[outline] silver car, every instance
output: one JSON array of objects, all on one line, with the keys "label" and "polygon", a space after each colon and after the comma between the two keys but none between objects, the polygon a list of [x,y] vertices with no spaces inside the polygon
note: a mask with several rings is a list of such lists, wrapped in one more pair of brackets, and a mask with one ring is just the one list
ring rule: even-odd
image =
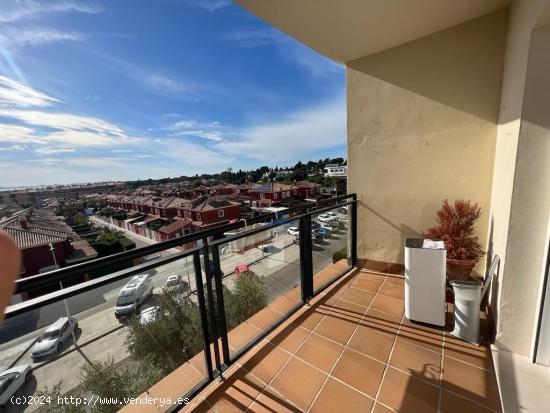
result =
[{"label": "silver car", "polygon": [[38,339],[32,348],[31,353],[31,357],[34,361],[57,353],[61,351],[64,343],[71,337],[78,326],[76,319],[67,317],[62,317],[48,327]]},{"label": "silver car", "polygon": [[32,367],[29,365],[19,365],[0,373],[0,406],[5,405],[16,392],[27,382],[32,378]]}]

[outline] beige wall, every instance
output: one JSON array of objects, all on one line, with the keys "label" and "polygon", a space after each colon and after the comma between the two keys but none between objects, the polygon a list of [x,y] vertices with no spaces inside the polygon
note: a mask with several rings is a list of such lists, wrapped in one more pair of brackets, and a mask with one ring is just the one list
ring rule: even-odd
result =
[{"label": "beige wall", "polygon": [[529,355],[533,343],[544,265],[546,260],[548,228],[548,215],[550,211],[550,55],[547,48],[550,43],[550,27],[533,31],[529,52],[521,118],[514,179],[506,254],[498,311],[499,317],[496,344],[505,349],[524,355]]},{"label": "beige wall", "polygon": [[507,11],[501,11],[383,52],[350,62],[347,66],[349,190],[358,194],[358,257],[381,261],[402,263],[404,237],[414,236],[434,223],[435,213],[443,199],[467,198],[479,203],[484,212],[478,232],[485,244],[488,225],[492,172],[507,21]]}]

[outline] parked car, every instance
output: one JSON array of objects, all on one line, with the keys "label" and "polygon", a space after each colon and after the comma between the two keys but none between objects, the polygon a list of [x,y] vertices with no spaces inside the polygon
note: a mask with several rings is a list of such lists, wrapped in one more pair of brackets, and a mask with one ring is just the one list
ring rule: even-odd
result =
[{"label": "parked car", "polygon": [[0,406],[6,405],[12,396],[27,382],[32,378],[33,373],[31,365],[26,364],[13,367],[0,373]]},{"label": "parked car", "polygon": [[141,325],[145,325],[155,321],[158,319],[159,310],[159,306],[152,306],[142,310],[139,316],[139,322]]},{"label": "parked car", "polygon": [[33,361],[55,354],[61,351],[63,346],[63,343],[72,337],[74,331],[77,329],[78,325],[77,321],[72,317],[62,317],[57,320],[44,331],[33,346],[31,352],[31,357]]},{"label": "parked car", "polygon": [[172,275],[167,278],[165,285],[165,289],[175,289],[182,286],[182,279],[181,275]]},{"label": "parked car", "polygon": [[312,221],[311,223],[312,229],[317,229],[321,227],[321,223],[320,225],[317,221]]},{"label": "parked car", "polygon": [[319,242],[323,241],[324,237],[321,232],[321,229],[312,229],[312,240],[315,242]]},{"label": "parked car", "polygon": [[338,220],[339,219],[334,216],[326,214],[322,214],[318,216],[318,220],[322,223],[326,223],[337,222]]},{"label": "parked car", "polygon": [[298,227],[293,226],[288,228],[287,233],[292,236],[297,237],[299,236],[299,231]]},{"label": "parked car", "polygon": [[329,228],[326,227],[322,227],[318,229],[320,235],[324,238],[328,238],[331,236],[332,232]]},{"label": "parked car", "polygon": [[335,227],[334,224],[334,222],[330,221],[326,223],[322,223],[320,228],[323,228],[331,232],[331,234]]},{"label": "parked car", "polygon": [[327,212],[326,211],[325,215],[332,217],[335,219],[339,218],[338,217],[337,214],[331,211]]},{"label": "parked car", "polygon": [[154,287],[151,276],[148,274],[141,274],[133,277],[120,291],[117,300],[115,310],[115,317],[120,320],[126,319],[140,313],[141,307],[145,300],[153,294]]},{"label": "parked car", "polygon": [[344,206],[340,208],[339,207],[339,212],[342,214],[347,214],[349,209],[347,205],[345,206]]}]

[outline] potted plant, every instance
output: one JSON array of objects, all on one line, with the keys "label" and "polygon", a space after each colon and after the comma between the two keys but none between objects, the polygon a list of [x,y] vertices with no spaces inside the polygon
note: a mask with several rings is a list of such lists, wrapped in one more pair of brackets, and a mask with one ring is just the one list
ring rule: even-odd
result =
[{"label": "potted plant", "polygon": [[481,214],[481,209],[477,203],[473,204],[468,200],[455,200],[453,206],[446,200],[445,200],[437,214],[437,225],[424,232],[423,236],[427,238],[443,240],[445,244],[447,252],[447,272],[450,277],[454,279],[467,279],[476,264],[484,254],[478,237],[475,233],[475,225]]}]

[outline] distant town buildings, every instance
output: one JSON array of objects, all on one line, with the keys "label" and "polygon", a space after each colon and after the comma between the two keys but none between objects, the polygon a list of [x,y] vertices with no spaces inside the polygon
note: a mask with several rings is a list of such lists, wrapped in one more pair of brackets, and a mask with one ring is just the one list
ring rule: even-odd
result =
[{"label": "distant town buildings", "polygon": [[347,165],[330,164],[325,166],[325,176],[330,177],[347,177]]},{"label": "distant town buildings", "polygon": [[77,233],[66,223],[63,218],[46,211],[28,208],[14,213],[10,216],[0,220],[0,230],[4,231],[10,235],[21,249],[23,263],[20,275],[24,277],[86,261],[97,257],[97,253],[86,240],[81,239]]}]

